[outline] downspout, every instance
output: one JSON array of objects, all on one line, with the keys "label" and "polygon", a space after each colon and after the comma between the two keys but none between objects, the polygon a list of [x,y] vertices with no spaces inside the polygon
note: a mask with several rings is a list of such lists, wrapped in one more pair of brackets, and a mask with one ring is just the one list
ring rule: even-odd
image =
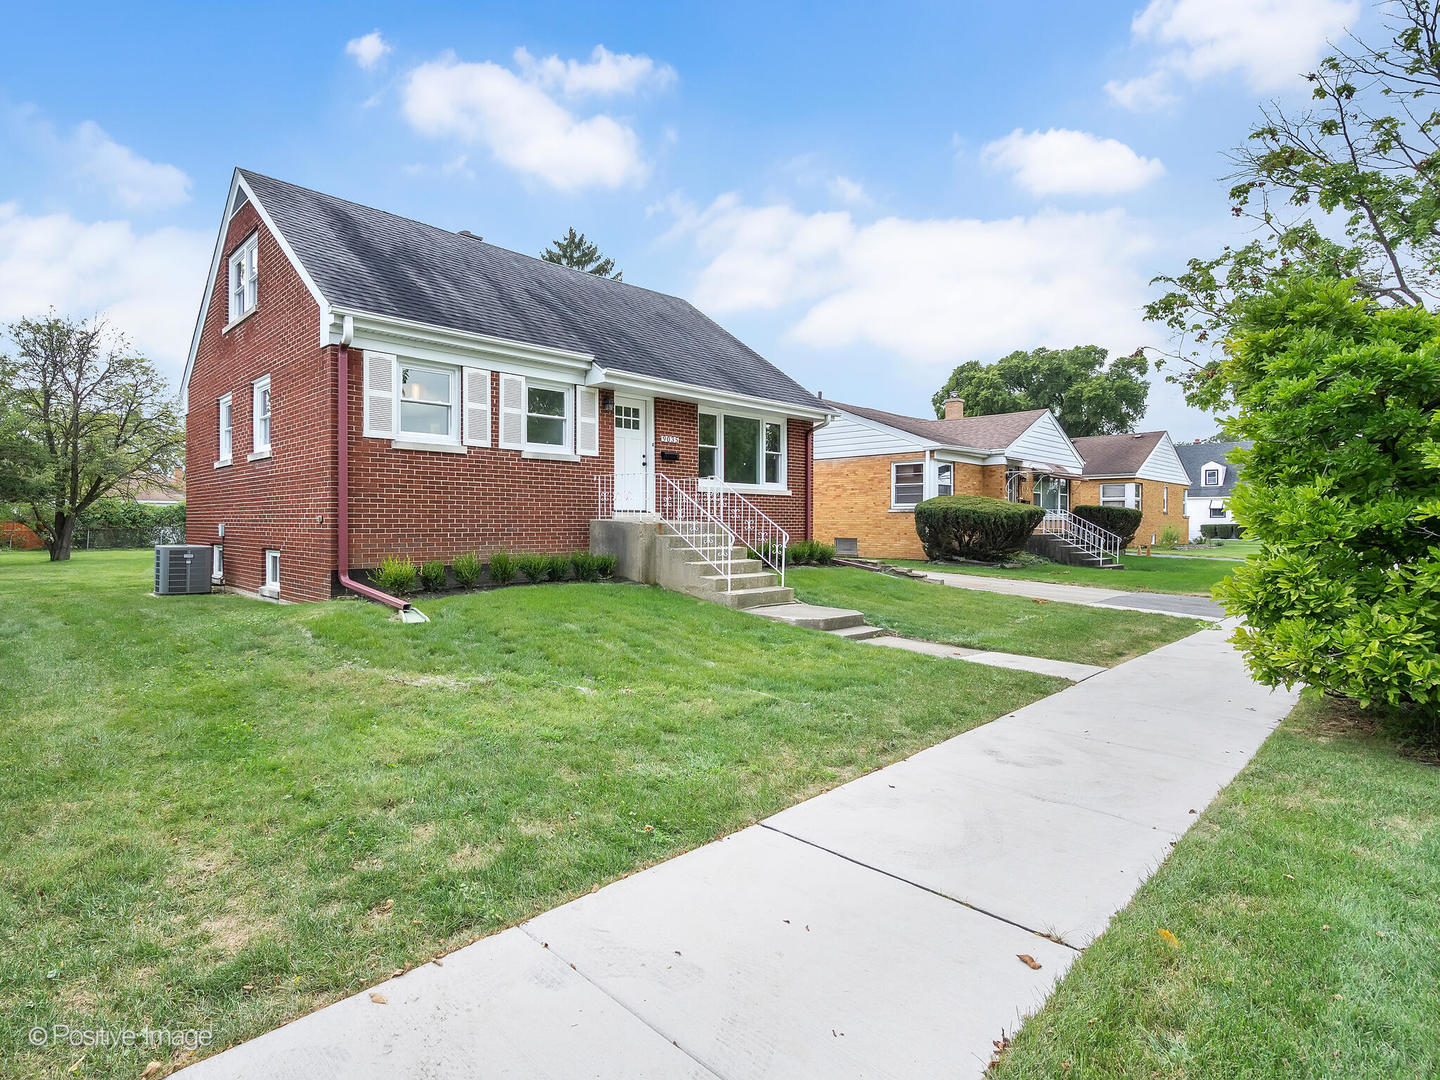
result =
[{"label": "downspout", "polygon": [[408,622],[423,622],[429,620],[406,601],[352,579],[349,573],[348,490],[348,383],[349,343],[353,334],[353,323],[350,316],[344,318],[344,330],[338,352],[337,396],[337,537],[336,569],[340,585],[359,595],[397,610],[400,620]]},{"label": "downspout", "polygon": [[805,539],[813,541],[813,495],[814,455],[814,433],[827,426],[834,418],[834,414],[826,414],[819,423],[812,423],[807,438],[806,472],[805,476],[806,488],[805,515]]}]

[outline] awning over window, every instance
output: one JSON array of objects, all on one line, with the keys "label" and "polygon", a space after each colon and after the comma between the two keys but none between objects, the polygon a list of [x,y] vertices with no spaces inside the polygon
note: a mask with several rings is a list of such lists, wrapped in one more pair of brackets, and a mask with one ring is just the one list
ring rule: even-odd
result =
[{"label": "awning over window", "polygon": [[1210,501],[1209,506],[1210,509],[1225,509],[1225,500],[1221,499],[1215,499]]}]

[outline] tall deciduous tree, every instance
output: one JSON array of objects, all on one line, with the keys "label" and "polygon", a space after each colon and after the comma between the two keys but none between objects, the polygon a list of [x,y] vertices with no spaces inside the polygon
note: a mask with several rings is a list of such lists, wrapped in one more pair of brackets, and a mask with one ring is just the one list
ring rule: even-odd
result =
[{"label": "tall deciduous tree", "polygon": [[554,241],[540,256],[544,260],[603,277],[623,280],[623,273],[616,269],[613,259],[603,256],[597,245],[571,227],[565,236]]},{"label": "tall deciduous tree", "polygon": [[1013,352],[988,366],[974,360],[958,366],[932,399],[937,416],[944,417],[944,401],[954,392],[964,399],[966,415],[987,415],[1041,408],[1050,408],[1070,436],[1077,437],[1127,432],[1144,415],[1149,391],[1147,359],[1139,352],[1107,362],[1107,351],[1097,346],[1079,346],[1060,350],[1044,348]]},{"label": "tall deciduous tree", "polygon": [[1440,318],[1416,305],[1382,306],[1359,284],[1316,278],[1268,290],[1241,305],[1228,355],[1217,370],[1236,406],[1226,434],[1255,440],[1253,449],[1234,452],[1243,472],[1233,497],[1233,510],[1261,551],[1218,587],[1217,596],[1247,623],[1235,635],[1254,674],[1265,682],[1306,683],[1368,704],[1392,707],[1431,735],[1440,733]]},{"label": "tall deciduous tree", "polygon": [[1164,356],[1180,362],[1172,379],[1182,384],[1193,404],[1214,410],[1230,404],[1224,382],[1214,379],[1221,359],[1216,349],[1230,333],[1247,300],[1290,278],[1326,277],[1353,281],[1357,294],[1387,306],[1435,308],[1440,291],[1440,26],[1435,0],[1393,0],[1382,9],[1391,40],[1377,47],[1352,38],[1305,77],[1313,88],[1310,108],[1291,112],[1274,102],[1264,108],[1245,145],[1231,152],[1231,215],[1255,222],[1258,238],[1210,257],[1190,259],[1183,271],[1154,279],[1167,290],[1146,308],[1147,317],[1169,327],[1176,343]]},{"label": "tall deciduous tree", "polygon": [[98,499],[139,479],[169,473],[183,454],[183,431],[172,392],[159,373],[101,320],[79,321],[52,315],[43,319],[22,319],[7,328],[15,351],[0,357],[0,385],[5,386],[0,423],[0,473],[21,473],[26,479],[15,493],[30,523],[45,541],[52,560],[69,559],[76,518]]}]

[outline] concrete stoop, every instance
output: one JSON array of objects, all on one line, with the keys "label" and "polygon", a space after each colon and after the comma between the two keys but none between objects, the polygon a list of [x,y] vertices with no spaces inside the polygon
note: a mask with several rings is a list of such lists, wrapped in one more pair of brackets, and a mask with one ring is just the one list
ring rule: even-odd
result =
[{"label": "concrete stoop", "polygon": [[887,632],[880,628],[866,625],[863,613],[855,610],[825,607],[794,602],[767,606],[758,606],[749,609],[750,613],[798,627],[826,632],[853,640],[863,640],[883,635]]},{"label": "concrete stoop", "polygon": [[1123,565],[1116,560],[1097,555],[1059,537],[1052,534],[1034,533],[1027,540],[1026,551],[1065,565],[1103,569],[1120,569]]}]

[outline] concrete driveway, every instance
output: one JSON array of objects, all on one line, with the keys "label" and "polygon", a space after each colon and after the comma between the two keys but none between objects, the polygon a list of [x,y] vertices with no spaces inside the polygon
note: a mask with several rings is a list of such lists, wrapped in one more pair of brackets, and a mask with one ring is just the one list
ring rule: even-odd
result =
[{"label": "concrete driveway", "polygon": [[1219,629],[1204,631],[1102,673],[1030,706],[774,816],[767,821],[614,884],[379,986],[185,1070],[186,1078],[601,1077],[980,1077],[995,1041],[1041,1004],[1049,990],[1292,706],[1295,695],[1259,688]]}]

